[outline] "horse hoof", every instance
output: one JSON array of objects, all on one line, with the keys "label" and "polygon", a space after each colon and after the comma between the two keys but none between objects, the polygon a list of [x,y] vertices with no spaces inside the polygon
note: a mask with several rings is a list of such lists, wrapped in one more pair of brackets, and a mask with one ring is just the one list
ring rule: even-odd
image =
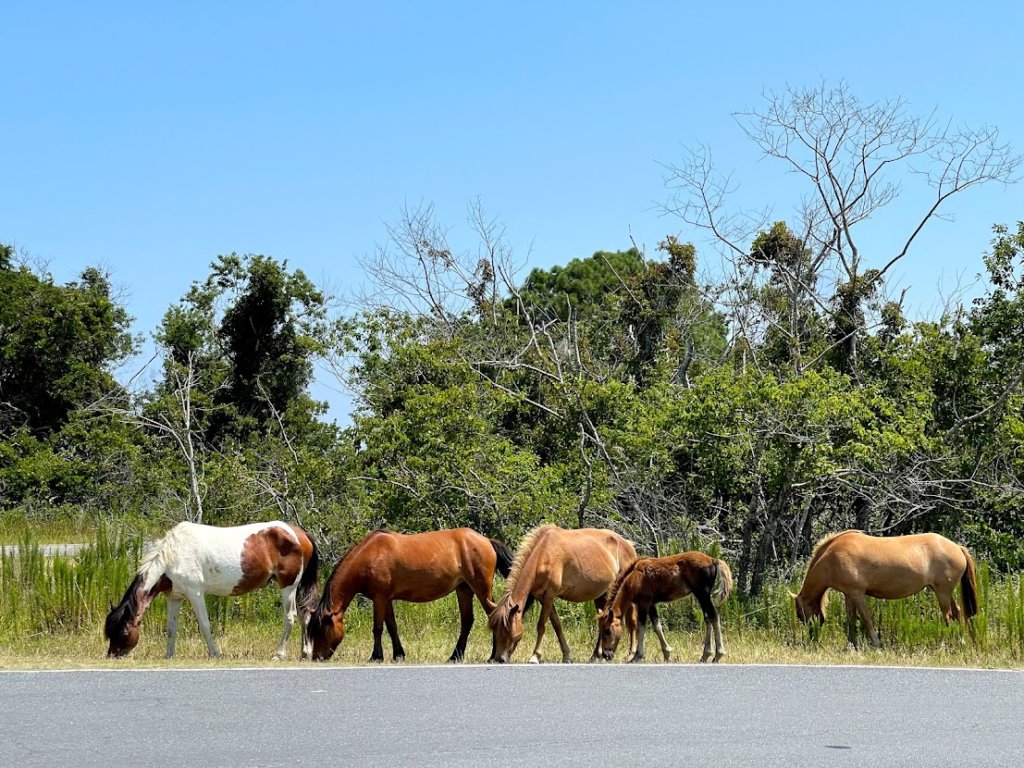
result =
[{"label": "horse hoof", "polygon": [[530,665],[531,664],[538,664],[541,662],[540,661],[539,657],[535,656],[531,656],[529,660]]},{"label": "horse hoof", "polygon": [[404,662],[406,658],[404,654],[399,654],[401,655],[397,655],[393,656],[393,662],[398,663]]},{"label": "horse hoof", "polygon": [[375,663],[380,664],[384,662],[384,660],[383,656],[377,657],[372,655],[369,659],[369,663]]}]

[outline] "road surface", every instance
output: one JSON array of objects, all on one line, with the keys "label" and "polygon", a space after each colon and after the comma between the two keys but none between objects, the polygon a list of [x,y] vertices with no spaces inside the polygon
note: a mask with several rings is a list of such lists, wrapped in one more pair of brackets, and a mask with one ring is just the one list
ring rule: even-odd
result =
[{"label": "road surface", "polygon": [[551,665],[341,668],[328,664],[298,668],[0,673],[0,764],[15,766],[312,766],[585,766],[818,766],[1024,766],[1024,678],[1020,672],[888,668],[659,665]]}]

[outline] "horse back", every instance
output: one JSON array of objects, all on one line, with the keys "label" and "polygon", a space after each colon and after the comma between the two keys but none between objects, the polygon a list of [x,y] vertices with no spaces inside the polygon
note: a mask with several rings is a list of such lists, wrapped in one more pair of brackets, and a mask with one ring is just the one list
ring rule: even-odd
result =
[{"label": "horse back", "polygon": [[808,576],[841,591],[859,591],[877,597],[892,599],[909,596],[928,586],[943,585],[957,582],[964,571],[967,562],[960,547],[939,534],[929,533],[890,537],[877,537],[859,532],[847,532],[828,543],[828,548],[819,555],[808,570]]}]

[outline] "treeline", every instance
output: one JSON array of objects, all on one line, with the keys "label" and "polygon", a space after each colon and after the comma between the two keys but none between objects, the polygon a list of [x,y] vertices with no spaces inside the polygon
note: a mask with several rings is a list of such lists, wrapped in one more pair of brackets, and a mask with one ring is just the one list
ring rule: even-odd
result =
[{"label": "treeline", "polygon": [[[65,286],[23,264],[9,246],[0,250],[0,504],[34,517],[74,508],[95,515],[231,524],[279,515],[308,527],[334,556],[376,526],[411,531],[465,525],[512,542],[540,522],[613,527],[653,554],[717,543],[731,559],[740,590],[757,596],[769,580],[803,560],[821,534],[850,526],[886,535],[933,529],[965,543],[997,569],[1022,567],[1024,436],[1024,226],[998,227],[982,265],[988,277],[984,295],[927,320],[908,320],[900,290],[886,278],[948,198],[980,182],[1011,178],[1020,161],[983,132],[946,134],[904,116],[902,103],[861,104],[842,88],[776,96],[748,118],[748,133],[768,154],[810,174],[812,193],[789,222],[758,221],[744,232],[724,213],[724,186],[701,151],[671,169],[669,211],[722,246],[699,259],[695,246],[669,235],[652,255],[636,249],[603,253],[521,277],[500,226],[473,205],[469,217],[476,235],[470,247],[453,248],[429,207],[406,211],[367,269],[376,289],[354,311],[340,314],[305,274],[267,256],[221,256],[155,329],[159,372],[146,387],[117,381],[110,372],[139,348],[127,313],[98,269]],[[872,261],[857,246],[861,223],[894,197],[891,168],[927,160],[939,164],[927,178],[933,195],[890,253]],[[351,424],[341,427],[320,420],[326,408],[308,395],[315,365],[327,365],[355,397]]]}]

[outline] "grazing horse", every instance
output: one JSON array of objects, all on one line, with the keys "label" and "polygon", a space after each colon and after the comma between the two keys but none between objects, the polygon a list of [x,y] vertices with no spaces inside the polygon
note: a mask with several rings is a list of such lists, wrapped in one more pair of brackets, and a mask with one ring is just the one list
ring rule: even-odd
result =
[{"label": "grazing horse", "polygon": [[[705,641],[701,663],[706,662],[711,654],[712,627],[714,631],[715,647],[714,662],[718,662],[725,652],[717,606],[721,605],[728,597],[732,589],[732,576],[728,563],[699,552],[692,551],[660,558],[640,558],[617,579],[609,594],[607,609],[598,616],[601,647],[606,661],[612,659],[622,634],[623,618],[629,631],[631,655],[627,662],[638,662],[644,658],[644,635],[648,616],[652,617],[665,661],[669,660],[672,649],[667,644],[655,611],[656,603],[676,601],[692,593],[703,611],[705,627]],[[635,626],[639,621],[639,634]]]},{"label": "grazing horse", "polygon": [[204,596],[210,594],[225,596],[245,594],[274,580],[281,589],[284,629],[274,659],[282,659],[286,652],[286,644],[297,613],[301,614],[302,638],[301,658],[308,658],[310,648],[305,629],[309,613],[317,602],[318,550],[312,538],[299,527],[278,521],[231,527],[215,527],[186,522],[179,523],[148,549],[134,580],[117,606],[111,605],[103,630],[109,642],[108,657],[122,657],[138,644],[142,618],[152,601],[161,593],[167,594],[167,658],[173,657],[179,616],[183,600],[187,599],[192,606],[211,656],[217,657],[220,652],[213,638]]},{"label": "grazing horse", "polygon": [[906,598],[929,586],[935,594],[945,621],[960,620],[961,614],[953,595],[957,582],[961,585],[964,618],[971,619],[978,611],[975,563],[967,549],[935,533],[888,537],[874,537],[857,530],[848,530],[824,538],[814,549],[800,593],[793,596],[797,615],[801,622],[815,621],[823,623],[827,589],[831,588],[845,595],[848,639],[856,647],[856,618],[859,613],[871,646],[879,647],[881,643],[873,626],[866,596],[888,600]]},{"label": "grazing horse", "polygon": [[501,541],[487,538],[467,527],[408,535],[386,531],[374,531],[342,557],[325,584],[321,601],[312,616],[308,627],[314,660],[328,660],[345,637],[344,613],[357,593],[373,601],[373,648],[370,661],[383,661],[382,634],[385,623],[391,640],[394,660],[404,660],[405,652],[399,638],[392,600],[431,602],[456,591],[460,613],[461,631],[449,660],[456,663],[464,658],[468,636],[473,624],[473,598],[474,594],[488,615],[493,609],[492,588],[495,568],[507,576],[513,555]]},{"label": "grazing horse", "polygon": [[[523,636],[522,614],[534,598],[541,604],[536,643],[530,662],[539,664],[541,657],[540,649],[546,623],[550,620],[559,642],[564,663],[570,662],[570,651],[554,608],[555,597],[575,602],[594,601],[598,611],[604,607],[606,594],[618,576],[636,560],[636,551],[630,542],[612,531],[604,529],[565,530],[554,525],[543,525],[528,533],[519,548],[502,596],[488,620],[494,636],[493,661],[506,664]],[[598,659],[600,652],[600,637],[591,659]]]}]

